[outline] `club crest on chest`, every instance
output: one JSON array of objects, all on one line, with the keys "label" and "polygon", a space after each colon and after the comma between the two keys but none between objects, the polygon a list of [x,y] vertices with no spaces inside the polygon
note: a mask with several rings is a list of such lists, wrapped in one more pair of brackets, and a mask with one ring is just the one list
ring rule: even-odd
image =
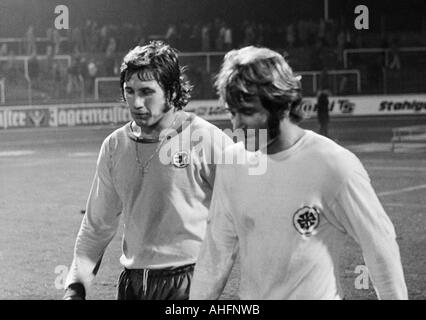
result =
[{"label": "club crest on chest", "polygon": [[188,166],[190,162],[190,156],[188,152],[186,151],[178,151],[180,152],[176,152],[172,157],[172,162],[175,167],[180,168],[184,168]]},{"label": "club crest on chest", "polygon": [[295,228],[301,235],[306,236],[310,236],[314,234],[320,222],[320,215],[318,209],[314,207],[304,206],[296,211],[293,216],[293,224]]}]

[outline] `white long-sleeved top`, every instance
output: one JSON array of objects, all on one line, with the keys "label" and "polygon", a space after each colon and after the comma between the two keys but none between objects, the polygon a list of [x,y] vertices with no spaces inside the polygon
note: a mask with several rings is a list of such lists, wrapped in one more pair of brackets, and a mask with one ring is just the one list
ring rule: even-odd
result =
[{"label": "white long-sleeved top", "polygon": [[[95,174],[87,203],[86,210],[75,244],[73,261],[64,286],[77,282],[83,283],[87,291],[96,273],[97,266],[106,248],[116,233],[122,216],[124,230],[120,263],[128,269],[148,268],[153,269],[172,267],[195,263],[205,233],[208,210],[210,204],[215,173],[215,164],[222,155],[224,148],[234,142],[219,129],[201,118],[185,113],[187,119],[181,129],[171,133],[170,137],[156,153],[159,143],[143,143],[138,141],[129,123],[110,134],[103,142],[99,155]],[[148,166],[147,172],[142,176],[141,164],[144,164],[154,155]],[[179,167],[186,155],[178,152],[186,152],[189,160],[189,166]]]},{"label": "white long-sleeved top", "polygon": [[290,148],[276,154],[266,156],[267,171],[262,175],[249,174],[249,168],[259,162],[260,153],[246,153],[240,143],[230,148],[234,155],[244,152],[247,157],[246,164],[218,166],[206,235],[195,270],[190,293],[190,299],[217,299],[221,294],[238,251],[240,256],[240,299],[343,299],[339,273],[339,257],[344,245],[346,236],[351,236],[360,246],[378,296],[382,299],[407,299],[407,291],[394,228],[373,190],[367,173],[356,156],[334,142],[311,131],[306,130],[302,138]]}]

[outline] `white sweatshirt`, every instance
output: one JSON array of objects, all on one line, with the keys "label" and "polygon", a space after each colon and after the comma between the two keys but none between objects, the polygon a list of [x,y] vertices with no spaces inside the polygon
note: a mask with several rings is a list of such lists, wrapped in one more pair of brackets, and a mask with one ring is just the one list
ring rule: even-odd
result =
[{"label": "white sweatshirt", "polygon": [[[120,264],[129,269],[149,268],[154,269],[179,266],[195,263],[205,232],[215,173],[214,157],[220,156],[224,148],[232,143],[228,136],[219,129],[201,118],[191,115],[186,122],[186,126],[181,132],[177,132],[155,153],[159,143],[142,143],[137,141],[129,123],[115,131],[104,140],[98,158],[96,171],[87,204],[85,213],[77,238],[74,251],[74,258],[65,285],[75,282],[82,282],[87,290],[97,271],[96,265],[101,259],[106,248],[115,235],[119,225],[121,215],[124,226]],[[143,166],[154,153],[146,174],[142,177],[141,165],[137,161],[136,151]],[[185,158],[189,154],[190,163],[186,167]]]},{"label": "white sweatshirt", "polygon": [[[349,235],[359,244],[379,298],[384,299],[407,299],[407,292],[394,228],[372,188],[368,175],[355,155],[328,139],[306,130],[304,136],[289,149],[267,157],[267,169],[264,175],[250,175],[248,169],[260,153],[245,153],[250,161],[245,165],[218,165],[206,236],[195,270],[190,293],[190,299],[217,299],[221,294],[238,251],[240,255],[241,270],[239,294],[241,299],[343,299],[343,293],[340,285],[339,258],[345,242],[345,237]],[[231,147],[233,153],[244,152],[241,144]]]}]

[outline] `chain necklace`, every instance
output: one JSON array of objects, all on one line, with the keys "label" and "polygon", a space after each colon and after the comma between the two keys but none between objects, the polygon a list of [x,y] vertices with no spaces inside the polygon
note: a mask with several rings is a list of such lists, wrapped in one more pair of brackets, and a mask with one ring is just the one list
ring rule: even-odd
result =
[{"label": "chain necklace", "polygon": [[[166,140],[171,139],[169,135],[165,134],[165,135],[161,140],[158,146],[145,163],[142,163],[142,162],[139,157],[139,153],[138,148],[139,143],[135,141],[135,146],[136,160],[142,173],[142,178],[147,173],[148,173],[149,166],[151,162],[154,157],[159,151],[165,142]],[[165,129],[167,130],[172,129],[176,123],[178,117],[176,115],[173,122],[172,123],[169,128]]]}]

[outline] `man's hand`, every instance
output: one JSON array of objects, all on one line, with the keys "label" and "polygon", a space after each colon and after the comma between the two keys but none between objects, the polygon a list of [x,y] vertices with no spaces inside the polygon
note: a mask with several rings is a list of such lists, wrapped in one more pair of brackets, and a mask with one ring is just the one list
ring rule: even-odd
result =
[{"label": "man's hand", "polygon": [[65,294],[63,298],[63,300],[85,300],[85,295],[86,295],[84,286],[80,283],[71,283],[65,290]]}]

